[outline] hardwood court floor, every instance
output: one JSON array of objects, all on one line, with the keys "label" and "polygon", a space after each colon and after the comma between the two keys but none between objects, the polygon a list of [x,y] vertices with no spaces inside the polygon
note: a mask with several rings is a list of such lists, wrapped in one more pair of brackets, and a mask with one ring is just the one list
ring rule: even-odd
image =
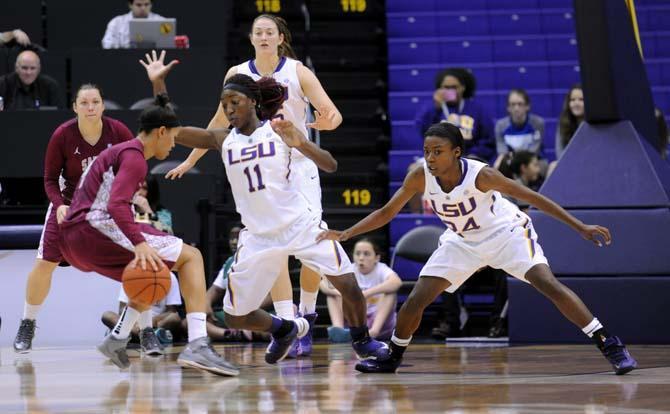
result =
[{"label": "hardwood court floor", "polygon": [[407,353],[404,365],[398,374],[366,375],[355,373],[350,346],[319,344],[311,359],[289,360],[272,367],[263,362],[264,347],[260,345],[230,345],[216,347],[229,359],[244,366],[243,373],[237,378],[220,377],[178,367],[174,361],[180,348],[172,348],[166,358],[134,358],[129,370],[121,371],[109,363],[92,348],[38,348],[26,356],[16,355],[11,348],[0,348],[0,413],[28,412],[43,413],[125,413],[182,412],[186,413],[287,412],[317,413],[324,412],[359,412],[382,413],[398,412],[495,413],[657,413],[670,411],[670,346],[631,346],[630,351],[638,360],[640,368],[625,376],[615,376],[595,348],[587,345],[493,347],[454,347],[441,344],[414,344]]}]

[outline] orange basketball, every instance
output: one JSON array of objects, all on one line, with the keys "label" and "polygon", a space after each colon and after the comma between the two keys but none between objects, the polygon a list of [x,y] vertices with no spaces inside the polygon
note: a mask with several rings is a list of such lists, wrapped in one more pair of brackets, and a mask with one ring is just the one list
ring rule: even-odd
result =
[{"label": "orange basketball", "polygon": [[149,263],[146,264],[147,269],[143,271],[138,262],[137,267],[133,267],[129,264],[124,270],[122,277],[123,288],[126,294],[131,301],[146,305],[151,305],[165,298],[171,286],[171,281],[170,270],[165,265],[157,272],[152,269]]}]

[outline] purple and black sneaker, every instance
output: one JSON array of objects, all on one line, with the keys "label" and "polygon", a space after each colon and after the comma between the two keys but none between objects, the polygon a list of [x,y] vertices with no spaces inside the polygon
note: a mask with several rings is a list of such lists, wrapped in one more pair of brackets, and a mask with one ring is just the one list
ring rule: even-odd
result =
[{"label": "purple and black sneaker", "polygon": [[603,354],[612,365],[616,375],[623,375],[637,368],[637,362],[629,353],[625,346],[619,338],[615,336],[611,336],[605,340],[603,349],[601,350]]},{"label": "purple and black sneaker", "polygon": [[360,340],[352,342],[352,346],[357,356],[361,360],[365,360],[369,359],[376,360],[385,360],[389,358],[390,352],[388,346],[383,342],[378,341],[368,336]]},{"label": "purple and black sneaker", "polygon": [[298,338],[298,327],[294,323],[291,331],[282,337],[277,337],[273,334],[271,341],[266,350],[265,357],[265,361],[270,364],[274,364],[284,359],[294,346]]}]

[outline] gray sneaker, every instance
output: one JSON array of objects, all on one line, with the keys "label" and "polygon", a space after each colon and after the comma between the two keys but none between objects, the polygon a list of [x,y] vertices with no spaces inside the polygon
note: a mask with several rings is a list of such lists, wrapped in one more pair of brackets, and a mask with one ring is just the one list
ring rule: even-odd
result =
[{"label": "gray sneaker", "polygon": [[141,350],[145,355],[154,356],[159,356],[164,355],[163,347],[157,337],[153,329],[149,327],[147,327],[140,332],[140,340]]},{"label": "gray sneaker", "polygon": [[13,344],[14,348],[17,353],[28,353],[32,348],[32,339],[33,341],[36,325],[36,321],[29,319],[22,319],[15,340]]},{"label": "gray sneaker", "polygon": [[178,355],[177,363],[183,367],[189,367],[203,370],[211,372],[215,374],[229,376],[235,376],[239,375],[239,368],[227,361],[212,348],[209,337],[205,336],[194,340],[188,343],[185,349]]},{"label": "gray sneaker", "polygon": [[106,336],[104,340],[97,348],[100,352],[111,360],[117,366],[122,369],[128,368],[130,364],[126,350],[127,345],[130,339],[130,337],[123,339],[114,338],[111,333]]}]

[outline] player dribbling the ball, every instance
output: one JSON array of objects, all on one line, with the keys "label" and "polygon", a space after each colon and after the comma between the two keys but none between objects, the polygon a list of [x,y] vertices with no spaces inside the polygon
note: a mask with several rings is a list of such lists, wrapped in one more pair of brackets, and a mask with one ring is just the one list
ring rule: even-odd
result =
[{"label": "player dribbling the ball", "polygon": [[[149,225],[135,222],[130,203],[136,190],[147,174],[147,160],[152,158],[165,159],[173,148],[175,137],[182,129],[167,97],[161,95],[140,115],[140,132],[136,138],[103,151],[84,173],[78,185],[69,211],[61,226],[61,249],[68,262],[82,271],[94,271],[118,281],[129,262],[144,269],[148,267],[158,270],[164,265],[180,273],[181,291],[186,303],[189,343],[176,360],[179,365],[206,370],[216,374],[233,376],[239,374],[238,368],[221,357],[212,347],[206,333],[206,304],[204,266],[201,253],[178,238],[157,230]],[[129,364],[126,348],[130,331],[142,312],[149,308],[146,304],[131,302],[112,331],[97,348],[120,368],[127,368]],[[190,128],[184,133],[206,136],[225,132]]]}]

